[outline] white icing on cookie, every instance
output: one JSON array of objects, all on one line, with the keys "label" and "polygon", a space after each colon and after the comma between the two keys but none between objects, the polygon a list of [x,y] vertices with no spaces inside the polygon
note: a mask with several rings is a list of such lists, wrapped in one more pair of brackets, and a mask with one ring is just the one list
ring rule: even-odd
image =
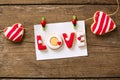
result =
[{"label": "white icing on cookie", "polygon": [[41,44],[42,42],[43,41],[39,40],[38,43]]},{"label": "white icing on cookie", "polygon": [[83,35],[81,38],[81,41],[85,41],[85,37]]},{"label": "white icing on cookie", "polygon": [[81,47],[85,46],[85,42],[79,42],[78,46]]},{"label": "white icing on cookie", "polygon": [[82,36],[84,36],[84,32],[82,31],[78,32],[77,33],[77,37]]},{"label": "white icing on cookie", "polygon": [[69,39],[70,38],[66,38],[67,42]]}]

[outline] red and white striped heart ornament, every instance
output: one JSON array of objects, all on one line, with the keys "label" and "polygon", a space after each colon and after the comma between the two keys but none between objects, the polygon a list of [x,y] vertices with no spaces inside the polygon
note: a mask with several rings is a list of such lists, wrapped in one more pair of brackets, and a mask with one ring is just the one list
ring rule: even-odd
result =
[{"label": "red and white striped heart ornament", "polygon": [[94,15],[94,22],[91,26],[91,30],[94,34],[98,35],[102,35],[107,33],[115,29],[116,27],[115,23],[114,22],[111,18],[110,16],[109,16],[105,13],[101,11],[97,11]]},{"label": "red and white striped heart ornament", "polygon": [[18,23],[15,24],[11,26],[13,27],[8,27],[4,29],[4,34],[6,38],[14,42],[20,42],[23,36],[24,32],[24,28],[22,24]]}]

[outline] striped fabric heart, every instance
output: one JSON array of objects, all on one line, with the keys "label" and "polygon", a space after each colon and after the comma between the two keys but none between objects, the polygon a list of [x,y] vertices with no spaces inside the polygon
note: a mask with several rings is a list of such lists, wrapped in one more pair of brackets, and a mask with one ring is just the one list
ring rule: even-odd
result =
[{"label": "striped fabric heart", "polygon": [[6,38],[14,42],[20,42],[23,36],[24,32],[24,28],[22,24],[18,23],[14,24],[12,27],[8,27],[4,29],[4,34]]},{"label": "striped fabric heart", "polygon": [[94,15],[94,22],[91,26],[91,30],[94,34],[98,35],[102,35],[107,33],[115,29],[116,27],[115,23],[114,22],[110,17],[111,16],[109,16],[105,13],[101,11],[97,11]]}]

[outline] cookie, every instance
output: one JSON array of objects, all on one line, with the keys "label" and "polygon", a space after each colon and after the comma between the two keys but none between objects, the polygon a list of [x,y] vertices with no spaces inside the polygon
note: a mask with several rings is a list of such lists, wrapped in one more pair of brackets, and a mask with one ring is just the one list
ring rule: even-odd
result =
[{"label": "cookie", "polygon": [[60,36],[57,34],[52,34],[48,37],[47,42],[48,46],[52,49],[56,49],[60,48],[62,44],[62,40]]},{"label": "cookie", "polygon": [[13,27],[8,27],[4,29],[4,33],[5,37],[11,41],[16,42],[20,42],[23,36],[24,32],[24,28],[22,24],[18,23],[15,24],[11,26]]},{"label": "cookie", "polygon": [[105,13],[101,11],[97,11],[94,15],[94,22],[91,26],[91,30],[94,34],[98,35],[102,35],[107,33],[115,29],[116,27],[115,23],[114,22],[111,18],[110,16]]},{"label": "cookie", "polygon": [[67,47],[70,48],[72,48],[75,36],[75,33],[73,31],[70,35],[69,37],[66,33],[63,33],[62,35]]},{"label": "cookie", "polygon": [[47,49],[46,45],[43,45],[42,37],[39,35],[37,35],[37,42],[38,50],[46,50]]},{"label": "cookie", "polygon": [[80,47],[85,46],[85,41],[84,32],[80,31],[82,32],[78,32],[75,34],[77,34],[76,38],[77,36],[77,45]]}]

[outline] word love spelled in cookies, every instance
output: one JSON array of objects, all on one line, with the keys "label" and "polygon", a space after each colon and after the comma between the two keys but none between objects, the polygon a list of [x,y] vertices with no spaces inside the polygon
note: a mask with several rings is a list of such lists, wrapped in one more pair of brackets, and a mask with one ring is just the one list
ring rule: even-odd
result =
[{"label": "word love spelled in cookies", "polygon": [[76,34],[75,36],[75,32],[71,32],[69,36],[67,33],[62,33],[62,35],[60,36],[57,34],[51,34],[49,37],[48,35],[47,42],[46,44],[42,44],[45,42],[42,40],[42,37],[43,36],[39,35],[36,36],[38,49],[41,50],[46,50],[47,48],[47,46],[52,49],[56,49],[60,48],[63,44],[63,41],[65,43],[66,47],[71,48],[72,48],[72,47],[76,40],[77,44],[77,46],[80,47],[85,46],[85,42],[83,41],[85,41],[84,34],[83,32],[76,32]]}]

